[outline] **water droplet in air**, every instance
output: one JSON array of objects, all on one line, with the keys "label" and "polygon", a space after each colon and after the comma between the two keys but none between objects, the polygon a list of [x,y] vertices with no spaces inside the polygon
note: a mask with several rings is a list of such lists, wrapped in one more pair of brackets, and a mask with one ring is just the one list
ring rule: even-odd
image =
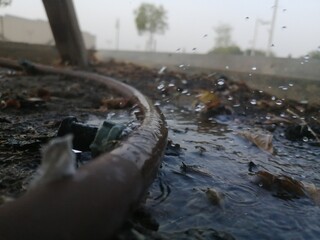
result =
[{"label": "water droplet in air", "polygon": [[160,106],[161,105],[160,101],[156,101],[154,104],[154,106]]},{"label": "water droplet in air", "polygon": [[301,100],[300,103],[303,104],[308,104],[308,100]]},{"label": "water droplet in air", "polygon": [[174,87],[176,85],[174,83],[170,83],[169,82],[168,87]]},{"label": "water droplet in air", "polygon": [[204,105],[197,105],[195,109],[196,112],[198,112],[202,111],[205,107]]},{"label": "water droplet in air", "polygon": [[258,69],[255,67],[250,68],[254,71],[256,71]]},{"label": "water droplet in air", "polygon": [[263,184],[261,183],[259,183],[259,187],[263,187]]},{"label": "water droplet in air", "polygon": [[159,90],[161,90],[165,87],[163,83],[162,83],[158,85],[157,88]]},{"label": "water droplet in air", "polygon": [[233,99],[232,95],[231,97],[230,95],[228,98],[229,101],[232,101]]},{"label": "water droplet in air", "polygon": [[220,86],[225,84],[225,83],[224,79],[219,79],[217,83],[219,86],[220,84]]},{"label": "water droplet in air", "polygon": [[181,84],[187,84],[188,82],[188,81],[184,79],[180,81],[183,83]]},{"label": "water droplet in air", "polygon": [[280,86],[277,88],[284,90],[284,91],[288,90],[288,87],[286,86]]},{"label": "water droplet in air", "polygon": [[158,74],[160,74],[164,73],[164,71],[168,68],[166,66],[162,66],[160,70],[159,69]]},{"label": "water droplet in air", "polygon": [[301,139],[305,142],[308,142],[309,139],[305,136]]},{"label": "water droplet in air", "polygon": [[229,69],[229,68],[228,64],[226,67],[225,65],[225,69]]},{"label": "water droplet in air", "polygon": [[287,84],[291,87],[293,87],[295,85],[292,83]]},{"label": "water droplet in air", "polygon": [[276,100],[276,98],[277,97],[273,96],[271,98],[272,101]]},{"label": "water droplet in air", "polygon": [[275,103],[278,105],[282,105],[283,101],[282,103],[282,100],[278,99],[278,101],[277,99]]},{"label": "water droplet in air", "polygon": [[180,64],[179,67],[179,68],[183,68],[185,65],[184,64]]},{"label": "water droplet in air", "polygon": [[181,92],[183,94],[187,94],[188,92],[188,90],[186,89]]},{"label": "water droplet in air", "polygon": [[251,99],[250,102],[252,105],[256,105],[257,104],[257,100],[255,99]]}]

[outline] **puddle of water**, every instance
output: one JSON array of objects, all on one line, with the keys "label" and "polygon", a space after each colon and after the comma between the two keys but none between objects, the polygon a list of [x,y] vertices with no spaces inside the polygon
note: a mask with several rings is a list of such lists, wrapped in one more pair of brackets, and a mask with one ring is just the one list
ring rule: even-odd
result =
[{"label": "puddle of water", "polygon": [[[276,174],[283,174],[320,186],[320,167],[317,162],[320,155],[320,149],[304,143],[294,143],[287,140],[279,134],[274,137],[273,143],[278,152],[276,155],[271,155],[246,142],[235,134],[239,125],[232,120],[221,122],[214,119],[203,119],[194,113],[168,105],[161,107],[166,117],[169,128],[169,138],[173,143],[181,145],[181,152],[175,156],[169,155],[165,156],[157,178],[151,187],[147,205],[160,225],[159,231],[166,231],[171,232],[199,227],[209,227],[230,233],[237,239],[318,239],[320,232],[319,218],[320,214],[320,207],[315,206],[311,200],[304,198],[287,201],[275,197],[269,192],[250,182],[248,167],[249,162],[253,161],[260,169],[269,171]],[[211,188],[222,194],[222,204],[218,206],[211,203],[206,196],[203,189]],[[190,166],[198,166],[200,172],[190,171],[182,171],[183,164]],[[210,174],[201,174],[201,169]],[[243,128],[251,126],[242,126]]]}]

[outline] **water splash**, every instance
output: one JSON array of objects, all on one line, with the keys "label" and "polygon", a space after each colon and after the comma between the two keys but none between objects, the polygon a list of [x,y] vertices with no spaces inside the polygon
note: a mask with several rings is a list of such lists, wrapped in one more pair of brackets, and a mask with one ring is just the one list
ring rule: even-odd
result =
[{"label": "water splash", "polygon": [[160,101],[156,101],[154,104],[154,106],[160,106],[161,104],[161,102]]},{"label": "water splash", "polygon": [[196,112],[200,112],[205,109],[205,106],[201,104],[200,104],[196,106],[195,111]]},{"label": "water splash", "polygon": [[282,91],[287,91],[288,89],[288,87],[286,86],[280,86],[277,88],[284,90]]},{"label": "water splash", "polygon": [[166,66],[162,66],[158,72],[158,74],[163,74],[167,68]]},{"label": "water splash", "polygon": [[219,78],[217,84],[221,86],[225,84],[225,83],[224,79],[221,78],[220,80]]},{"label": "water splash", "polygon": [[299,102],[302,104],[308,104],[309,103],[308,100],[304,100],[306,99],[302,100]]},{"label": "water splash", "polygon": [[257,104],[257,100],[255,99],[251,99],[250,102],[252,105],[256,105]]},{"label": "water splash", "polygon": [[158,90],[161,90],[165,88],[165,85],[162,83],[160,83],[157,87]]},{"label": "water splash", "polygon": [[189,82],[188,81],[184,79],[180,81],[182,82],[181,83],[185,85]]}]

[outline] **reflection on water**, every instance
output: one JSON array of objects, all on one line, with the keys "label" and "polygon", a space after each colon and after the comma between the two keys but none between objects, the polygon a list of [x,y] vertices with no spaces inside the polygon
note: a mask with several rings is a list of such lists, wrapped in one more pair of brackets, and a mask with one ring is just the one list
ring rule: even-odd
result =
[{"label": "reflection on water", "polygon": [[[238,119],[206,119],[188,110],[181,111],[174,106],[160,106],[166,117],[169,128],[169,138],[173,144],[180,144],[180,151],[175,154],[165,155],[158,177],[150,189],[147,205],[160,225],[159,232],[173,232],[193,228],[212,228],[230,233],[237,239],[318,239],[320,232],[319,218],[320,214],[320,208],[307,198],[285,200],[275,197],[272,193],[252,183],[248,166],[250,162],[254,162],[256,168],[278,174],[282,174],[292,177],[297,180],[312,183],[320,187],[320,167],[317,162],[320,155],[320,149],[304,143],[296,143],[286,140],[280,133],[274,132],[273,144],[278,153],[274,155],[268,154],[239,137],[236,133],[239,129],[251,128],[240,123]],[[209,200],[204,190],[210,188],[222,194],[222,204],[216,205]],[[192,172],[184,169],[189,166],[194,168]],[[202,170],[205,174],[199,174]]]}]

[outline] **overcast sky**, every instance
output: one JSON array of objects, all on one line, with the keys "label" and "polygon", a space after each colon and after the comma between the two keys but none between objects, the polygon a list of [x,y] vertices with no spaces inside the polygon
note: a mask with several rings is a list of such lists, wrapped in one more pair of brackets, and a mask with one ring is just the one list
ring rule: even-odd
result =
[{"label": "overcast sky", "polygon": [[[134,10],[143,2],[161,5],[167,10],[169,28],[164,35],[157,36],[157,51],[174,52],[179,48],[184,49],[188,52],[193,52],[194,47],[198,53],[205,53],[214,47],[214,39],[215,35],[214,28],[220,24],[228,24],[232,26],[232,41],[243,49],[251,48],[254,32],[254,24],[257,19],[271,21],[273,10],[274,0],[144,0],[74,0],[75,5],[81,28],[97,36],[97,48],[105,48],[114,49],[116,32],[115,25],[116,19],[120,19],[120,49],[133,50],[144,50],[147,36],[139,36],[134,23]],[[300,57],[312,50],[320,50],[320,0],[279,0],[275,30],[272,50],[279,56],[286,57],[290,54],[294,57]],[[9,14],[34,19],[47,19],[41,0],[13,0],[12,5],[5,8],[0,8],[0,15]],[[258,30],[256,48],[266,50],[268,43],[268,36],[271,25],[261,25]]]}]

